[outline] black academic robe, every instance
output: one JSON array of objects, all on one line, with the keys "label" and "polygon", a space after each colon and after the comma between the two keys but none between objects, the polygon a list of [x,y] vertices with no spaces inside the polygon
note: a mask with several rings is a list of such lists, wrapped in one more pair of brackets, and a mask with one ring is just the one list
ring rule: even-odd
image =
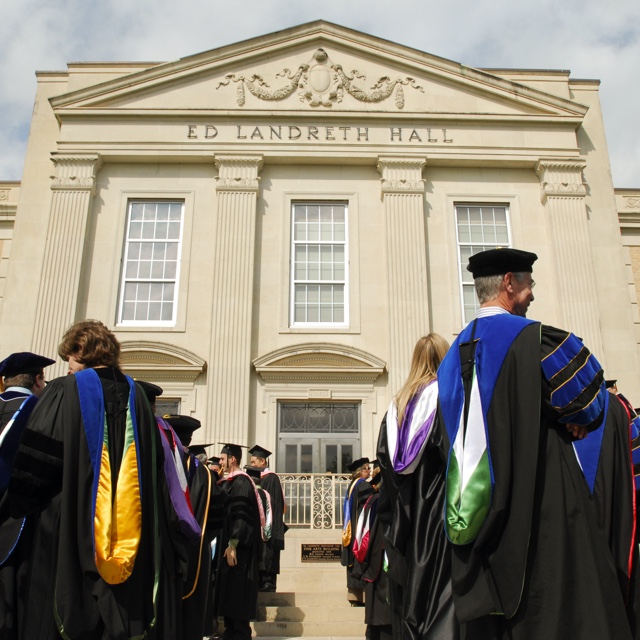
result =
[{"label": "black academic robe", "polygon": [[389,560],[389,587],[394,637],[413,640],[455,640],[458,636],[458,626],[454,611],[451,589],[451,553],[444,529],[443,515],[445,480],[445,456],[441,423],[436,420],[417,467],[411,474],[399,474],[394,471],[387,447],[387,424],[385,415],[382,422],[378,441],[377,454],[383,477],[377,514],[378,524],[384,535],[384,542]]},{"label": "black academic robe", "polygon": [[350,515],[351,529],[351,538],[349,544],[345,546],[343,541],[341,548],[341,564],[346,567],[347,577],[347,589],[364,589],[365,584],[362,578],[362,569],[354,554],[353,547],[357,526],[358,518],[367,500],[371,495],[373,490],[369,482],[363,479],[355,479],[350,484],[347,490],[346,496],[352,496],[352,502],[353,508]]},{"label": "black academic robe", "polygon": [[[216,579],[216,596],[219,616],[246,621],[257,618],[258,574],[258,565],[261,540],[259,511],[254,484],[246,474],[239,473],[221,481],[221,489],[224,496],[225,514],[223,527],[220,538],[218,573]],[[231,568],[223,554],[231,538],[239,541],[236,550],[237,564]]]},{"label": "black academic robe", "polygon": [[194,468],[189,486],[194,515],[202,530],[200,542],[191,548],[187,575],[185,580],[182,604],[183,640],[201,640],[204,635],[207,624],[206,616],[208,612],[207,605],[210,599],[209,591],[211,584],[211,542],[215,536],[216,529],[220,527],[220,515],[219,506],[222,501],[222,495],[217,482],[217,476],[212,472],[193,455],[189,455],[189,466]]},{"label": "black academic robe", "polygon": [[269,494],[271,503],[272,525],[271,536],[269,540],[264,543],[262,551],[262,556],[260,564],[260,570],[272,574],[280,574],[280,556],[281,552],[284,548],[285,525],[284,520],[284,497],[281,483],[279,477],[274,473],[267,473],[261,477],[261,488]]},{"label": "black academic robe", "polygon": [[[487,424],[495,482],[488,513],[476,538],[467,544],[452,545],[452,582],[456,612],[461,624],[461,638],[479,640],[492,638],[520,640],[576,638],[583,640],[627,640],[638,636],[626,608],[636,609],[638,602],[628,602],[630,581],[635,586],[636,569],[629,571],[629,563],[637,560],[637,548],[631,545],[633,505],[628,426],[615,402],[609,404],[594,489],[591,493],[574,450],[574,440],[560,422],[562,410],[551,402],[551,392],[562,386],[560,380],[576,380],[572,364],[549,381],[542,372],[541,362],[567,340],[568,333],[532,322],[524,326],[510,345],[498,371],[487,412]],[[441,411],[452,399],[441,375],[448,357],[457,357],[458,343],[454,343],[439,371]],[[576,397],[570,411],[589,408],[579,406],[583,397],[591,398],[602,382],[601,370],[594,378],[589,391]],[[483,343],[483,332],[491,323],[485,320],[475,337]]]},{"label": "black academic robe", "polygon": [[364,505],[360,518],[368,520],[369,528],[369,536],[365,556],[361,563],[363,580],[365,584],[365,622],[367,626],[367,632],[366,637],[370,640],[391,640],[392,636],[391,617],[391,608],[389,602],[388,573],[385,569],[385,555],[384,538],[377,515],[377,509],[379,501],[379,493],[374,492]]},{"label": "black academic robe", "polygon": [[[31,543],[33,532],[34,517],[24,518],[12,518],[9,514],[6,488],[1,488],[0,493],[0,638],[11,640],[18,638],[25,612],[23,608],[24,600],[23,595],[26,589],[30,563]],[[21,433],[37,399],[34,395],[10,389],[0,395],[0,435],[20,409],[20,418],[15,420],[10,427],[13,433],[6,434],[0,453],[0,461],[5,480],[9,475]]]},{"label": "black academic robe", "polygon": [[[93,471],[79,404],[79,395],[75,376],[71,375],[56,379],[49,383],[32,414],[21,441],[9,489],[11,512],[18,517],[39,511],[39,518],[35,529],[29,591],[25,595],[27,615],[22,638],[44,640],[56,638],[61,634],[74,640],[122,640],[143,636],[151,630],[155,620],[154,586],[160,575],[159,512],[163,509],[157,486],[162,467],[161,451],[155,419],[140,388],[135,388],[135,407],[138,423],[142,513],[141,537],[132,573],[126,581],[116,585],[106,583],[96,569],[93,547],[92,520],[92,495]],[[130,389],[121,373],[111,369],[97,369],[104,396],[109,440],[108,450],[112,472],[112,486],[116,484],[124,445],[124,430]]]}]

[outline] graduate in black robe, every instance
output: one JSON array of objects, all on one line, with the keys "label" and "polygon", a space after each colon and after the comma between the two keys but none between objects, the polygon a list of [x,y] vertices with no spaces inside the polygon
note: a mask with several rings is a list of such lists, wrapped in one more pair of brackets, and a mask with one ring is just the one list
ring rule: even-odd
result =
[{"label": "graduate in black robe", "polygon": [[362,570],[362,578],[365,584],[365,622],[367,626],[366,635],[367,640],[393,640],[391,608],[389,600],[388,560],[385,549],[384,538],[380,522],[377,517],[377,510],[379,502],[379,489],[382,477],[378,466],[377,473],[373,473],[370,483],[373,490],[372,494],[367,500],[359,517],[354,547],[354,551]]},{"label": "graduate in black robe", "polygon": [[261,540],[260,530],[261,526],[260,510],[254,484],[250,477],[239,468],[242,453],[240,445],[226,444],[221,451],[221,465],[226,473],[220,485],[224,497],[225,513],[224,524],[220,538],[220,550],[218,570],[216,581],[216,597],[219,616],[223,617],[225,630],[221,637],[225,640],[244,640],[251,637],[250,621],[257,618],[258,568]]},{"label": "graduate in black robe", "polygon": [[263,447],[256,445],[249,450],[251,457],[251,464],[261,468],[261,486],[270,496],[272,526],[269,540],[264,541],[260,563],[260,581],[259,590],[265,592],[277,591],[277,577],[280,572],[280,556],[285,547],[285,535],[287,527],[284,521],[285,509],[285,501],[283,489],[278,475],[269,468],[268,463],[271,452]]},{"label": "graduate in black robe", "polygon": [[87,321],[74,324],[65,334],[58,353],[67,361],[73,374],[50,381],[31,415],[19,447],[9,489],[11,514],[18,517],[40,512],[34,534],[32,562],[25,605],[27,612],[22,638],[44,640],[63,637],[86,640],[123,640],[151,633],[156,619],[156,587],[160,574],[161,549],[157,526],[162,508],[158,486],[162,460],[153,415],[141,389],[118,369],[119,343],[101,322]]},{"label": "graduate in black robe", "polygon": [[205,445],[191,445],[193,433],[202,426],[200,421],[190,416],[168,415],[163,418],[175,431],[184,450],[187,485],[194,517],[200,530],[197,540],[189,547],[186,573],[183,579],[182,608],[182,640],[201,640],[207,627],[212,625],[206,619],[208,603],[210,599],[209,590],[211,586],[211,542],[222,525],[223,497],[217,484],[218,476],[202,461],[207,459]]},{"label": "graduate in black robe", "polygon": [[352,462],[348,467],[352,474],[352,478],[345,495],[343,503],[343,522],[341,556],[341,565],[346,567],[348,599],[352,606],[364,606],[364,582],[362,578],[362,570],[354,555],[353,546],[358,518],[367,500],[373,491],[368,481],[370,473],[370,463],[368,457],[363,457]]},{"label": "graduate in black robe", "polygon": [[446,460],[441,427],[437,415],[438,386],[435,374],[448,348],[447,342],[438,334],[432,333],[419,339],[415,345],[410,372],[403,386],[391,403],[381,425],[377,449],[383,479],[377,512],[377,521],[384,534],[385,549],[389,560],[388,575],[394,637],[415,640],[455,640],[458,636],[458,626],[454,610],[451,589],[451,559],[450,546],[445,535],[443,518]]},{"label": "graduate in black robe", "polygon": [[45,388],[44,367],[54,364],[54,360],[28,352],[21,352],[12,354],[0,363],[0,374],[2,378],[4,391],[0,394],[0,638],[11,640],[20,636],[20,632],[26,612],[23,608],[24,600],[23,596],[28,584],[29,564],[35,516],[14,518],[9,515],[7,493],[13,463],[20,439],[39,396]]},{"label": "graduate in black robe", "polygon": [[533,298],[531,272],[535,254],[507,249],[496,249],[472,256],[470,266],[482,306],[475,320],[460,334],[439,369],[440,409],[449,448],[445,519],[447,534],[453,544],[452,581],[455,606],[463,638],[488,639],[579,638],[583,640],[627,640],[638,637],[637,547],[633,533],[634,500],[628,425],[620,404],[609,401],[600,366],[579,339],[568,333],[523,318]]}]

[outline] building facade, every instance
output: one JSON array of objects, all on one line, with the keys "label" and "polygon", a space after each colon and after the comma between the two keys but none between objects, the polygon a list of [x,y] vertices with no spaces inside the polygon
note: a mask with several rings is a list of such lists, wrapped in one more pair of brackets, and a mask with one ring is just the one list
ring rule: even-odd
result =
[{"label": "building facade", "polygon": [[[374,453],[380,419],[408,372],[413,345],[420,336],[435,330],[451,341],[476,310],[472,281],[464,268],[470,253],[495,246],[513,246],[537,252],[536,289],[530,317],[577,332],[629,397],[639,396],[637,285],[640,280],[640,192],[614,191],[596,81],[572,79],[566,71],[476,69],[325,22],[315,22],[167,63],[73,63],[63,72],[39,72],[37,94],[22,182],[0,184],[1,300],[1,353],[29,349],[53,357],[65,328],[78,318],[100,318],[122,341],[124,370],[165,388],[163,409],[195,416],[204,423],[198,442],[260,443],[274,450],[277,470],[285,472],[341,472],[351,458]],[[67,372],[59,361],[55,374]]]}]

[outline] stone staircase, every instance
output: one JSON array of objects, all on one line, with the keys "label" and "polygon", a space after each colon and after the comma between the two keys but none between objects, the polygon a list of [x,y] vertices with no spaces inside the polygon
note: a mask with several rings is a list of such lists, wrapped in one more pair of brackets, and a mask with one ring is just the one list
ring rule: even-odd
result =
[{"label": "stone staircase", "polygon": [[335,543],[339,541],[339,532],[331,531],[290,530],[286,536],[286,548],[281,557],[281,572],[279,576],[277,593],[259,593],[258,608],[258,620],[252,623],[254,637],[267,640],[303,638],[307,640],[331,639],[346,640],[361,640],[365,639],[364,607],[352,608],[347,600],[346,577],[345,569],[338,563],[302,563],[301,558],[301,543]]},{"label": "stone staircase", "polygon": [[259,600],[258,620],[252,624],[255,635],[260,638],[306,638],[339,638],[343,640],[350,638],[361,640],[365,637],[364,608],[352,608],[346,600],[346,592],[341,593],[336,592],[260,593]]}]

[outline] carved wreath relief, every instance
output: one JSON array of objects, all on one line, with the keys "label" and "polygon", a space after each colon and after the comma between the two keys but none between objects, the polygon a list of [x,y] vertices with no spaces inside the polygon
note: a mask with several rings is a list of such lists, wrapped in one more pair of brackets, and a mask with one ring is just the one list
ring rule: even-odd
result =
[{"label": "carved wreath relief", "polygon": [[253,95],[261,100],[270,101],[282,100],[293,94],[296,89],[300,90],[298,94],[301,102],[306,102],[313,107],[321,106],[330,107],[335,103],[341,102],[345,91],[352,97],[361,102],[377,103],[386,99],[395,91],[395,104],[398,109],[402,109],[405,105],[403,86],[407,85],[424,93],[423,88],[415,83],[415,79],[410,77],[392,79],[386,75],[382,77],[368,90],[358,87],[353,81],[365,80],[366,76],[353,69],[350,76],[345,73],[341,65],[332,64],[326,52],[321,48],[316,51],[308,64],[301,64],[294,74],[286,67],[276,78],[285,77],[290,83],[272,91],[261,75],[255,74],[248,78],[242,75],[229,74],[215,89],[228,85],[232,82],[237,83],[236,98],[238,106],[245,106],[245,88]]}]

